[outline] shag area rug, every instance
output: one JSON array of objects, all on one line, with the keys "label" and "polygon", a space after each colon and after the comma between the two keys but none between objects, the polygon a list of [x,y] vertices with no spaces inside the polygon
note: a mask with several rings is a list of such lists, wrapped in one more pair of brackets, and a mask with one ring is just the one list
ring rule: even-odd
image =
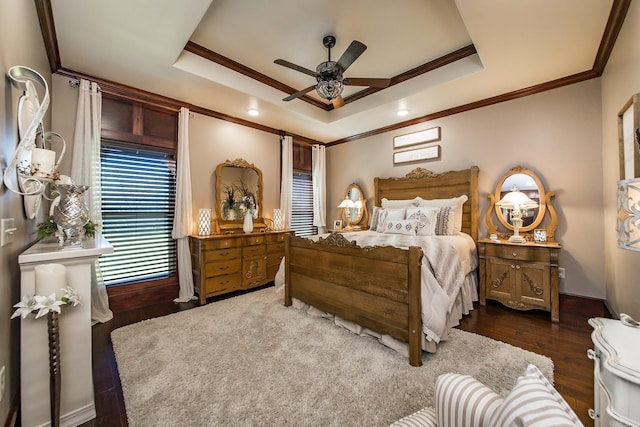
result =
[{"label": "shag area rug", "polygon": [[434,402],[434,383],[441,373],[452,372],[470,374],[499,393],[506,394],[529,363],[536,364],[549,379],[553,380],[553,364],[550,358],[475,334],[454,330],[450,341],[441,344],[436,354],[423,353],[423,367],[411,367],[406,357],[384,346],[372,338],[357,336],[325,319],[311,316],[291,307],[283,307],[283,293],[268,288],[189,310],[119,328],[111,334],[123,391],[129,425],[134,426],[384,426]]}]

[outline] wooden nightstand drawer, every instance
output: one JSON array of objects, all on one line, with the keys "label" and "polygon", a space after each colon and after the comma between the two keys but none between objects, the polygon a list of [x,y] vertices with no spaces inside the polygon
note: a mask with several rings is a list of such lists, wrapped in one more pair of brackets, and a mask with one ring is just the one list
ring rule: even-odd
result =
[{"label": "wooden nightstand drawer", "polygon": [[229,248],[227,249],[213,250],[205,251],[204,254],[205,263],[215,262],[237,258],[241,257],[241,248]]},{"label": "wooden nightstand drawer", "polygon": [[272,243],[267,245],[267,253],[271,254],[272,253],[284,254],[285,247],[285,243],[283,242],[281,243]]},{"label": "wooden nightstand drawer", "polygon": [[267,236],[267,243],[271,243],[284,242],[286,238],[286,236],[292,234],[288,232],[285,233],[271,234]]},{"label": "wooden nightstand drawer", "polygon": [[549,251],[538,247],[526,246],[490,244],[486,246],[486,250],[485,254],[487,257],[491,256],[511,260],[530,261],[549,262]]},{"label": "wooden nightstand drawer", "polygon": [[236,259],[218,262],[209,263],[205,264],[205,277],[209,278],[214,276],[235,273],[241,270],[242,261],[241,257]]},{"label": "wooden nightstand drawer", "polygon": [[264,255],[266,252],[266,246],[264,245],[255,245],[253,246],[247,246],[242,248],[242,256],[245,257],[250,257],[260,255]]}]

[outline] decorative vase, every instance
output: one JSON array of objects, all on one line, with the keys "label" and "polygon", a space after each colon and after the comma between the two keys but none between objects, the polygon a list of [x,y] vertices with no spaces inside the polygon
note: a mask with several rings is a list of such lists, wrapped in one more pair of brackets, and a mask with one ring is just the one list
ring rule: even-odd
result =
[{"label": "decorative vase", "polygon": [[88,186],[69,184],[60,184],[55,187],[60,194],[58,201],[53,208],[52,215],[53,220],[57,225],[59,230],[58,239],[61,246],[64,244],[71,245],[81,245],[84,237],[84,226],[90,220],[89,209],[85,201],[84,196]]},{"label": "decorative vase", "polygon": [[253,219],[252,215],[248,210],[245,214],[244,218],[243,231],[246,233],[251,233],[253,230]]}]

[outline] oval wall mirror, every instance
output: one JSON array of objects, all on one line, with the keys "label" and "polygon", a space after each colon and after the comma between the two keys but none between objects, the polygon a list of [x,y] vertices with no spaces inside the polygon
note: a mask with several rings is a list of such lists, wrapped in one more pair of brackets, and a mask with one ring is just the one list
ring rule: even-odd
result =
[{"label": "oval wall mirror", "polygon": [[545,191],[541,181],[537,175],[532,171],[524,167],[518,166],[511,169],[502,177],[497,186],[494,194],[495,206],[495,213],[500,223],[505,227],[510,230],[514,229],[511,217],[511,210],[500,207],[498,203],[508,193],[514,190],[514,189],[523,193],[539,206],[522,210],[522,225],[519,231],[526,232],[535,229],[540,225],[545,215],[546,205]]}]

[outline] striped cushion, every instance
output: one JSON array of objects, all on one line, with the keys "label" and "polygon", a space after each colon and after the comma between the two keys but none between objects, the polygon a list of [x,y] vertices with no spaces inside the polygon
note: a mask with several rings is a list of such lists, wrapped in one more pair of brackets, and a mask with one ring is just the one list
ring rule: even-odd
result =
[{"label": "striped cushion", "polygon": [[489,426],[516,426],[523,425],[529,427],[545,427],[584,426],[563,398],[553,387],[536,366],[530,364],[527,368],[524,376],[519,377],[514,388],[508,394],[500,408],[489,419]]},{"label": "striped cushion", "polygon": [[485,421],[499,408],[503,401],[502,397],[486,386],[470,376],[452,373],[439,375],[436,384],[435,394],[437,418],[439,427],[450,427],[456,426],[463,427],[479,427],[483,425],[488,425]]},{"label": "striped cushion", "polygon": [[432,408],[425,408],[413,414],[403,418],[393,423],[391,427],[438,427],[435,410]]}]

